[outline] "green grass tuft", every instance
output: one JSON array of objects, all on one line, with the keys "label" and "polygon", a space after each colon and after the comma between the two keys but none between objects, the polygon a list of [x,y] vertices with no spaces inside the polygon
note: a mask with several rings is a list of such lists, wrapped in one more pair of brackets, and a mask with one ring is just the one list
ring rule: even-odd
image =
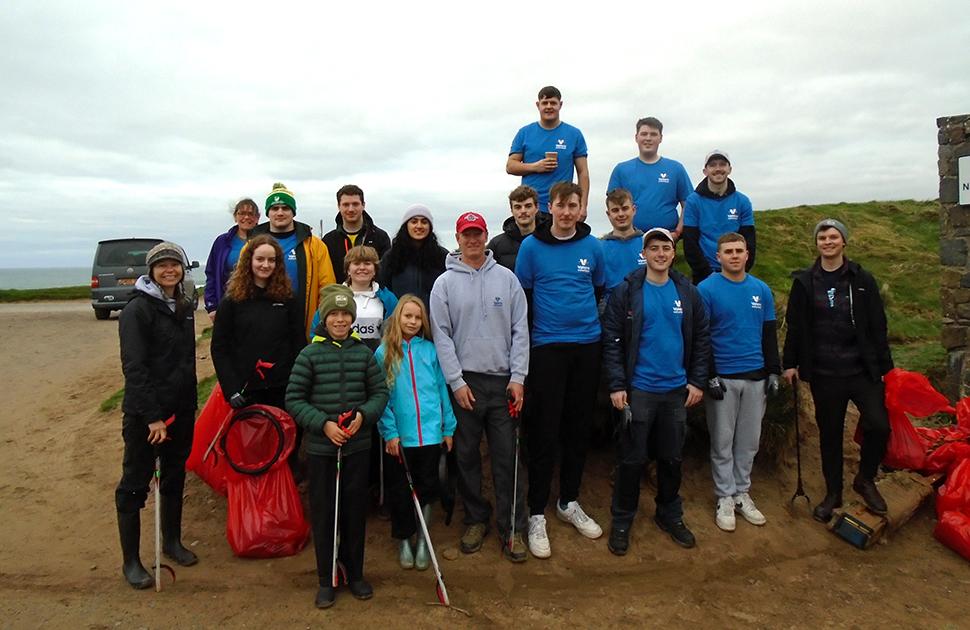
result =
[{"label": "green grass tuft", "polygon": [[70,300],[88,298],[92,295],[90,287],[86,286],[80,286],[34,289],[0,289],[0,303],[58,300]]},{"label": "green grass tuft", "polygon": [[106,413],[115,410],[120,404],[124,395],[124,387],[115,392],[108,398],[103,401],[99,406],[99,411]]}]

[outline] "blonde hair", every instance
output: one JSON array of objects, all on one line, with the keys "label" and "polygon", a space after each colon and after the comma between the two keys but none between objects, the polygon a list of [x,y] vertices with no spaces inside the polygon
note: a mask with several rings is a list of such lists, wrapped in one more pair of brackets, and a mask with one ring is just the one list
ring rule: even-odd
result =
[{"label": "blonde hair", "polygon": [[404,307],[408,304],[416,304],[420,311],[422,319],[422,326],[417,334],[430,341],[432,338],[429,320],[426,308],[422,300],[413,294],[406,294],[400,298],[391,316],[385,321],[383,336],[383,343],[385,350],[383,365],[387,386],[392,388],[403,358],[402,342],[404,338],[400,323]]}]

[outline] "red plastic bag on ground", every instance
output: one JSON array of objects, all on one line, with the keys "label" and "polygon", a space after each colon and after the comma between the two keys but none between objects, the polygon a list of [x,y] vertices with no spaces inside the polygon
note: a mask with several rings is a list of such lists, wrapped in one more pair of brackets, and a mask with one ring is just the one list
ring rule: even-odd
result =
[{"label": "red plastic bag on ground", "polygon": [[934,450],[926,457],[925,472],[930,473],[945,472],[954,468],[957,464],[970,458],[970,442],[962,441],[952,441],[945,443]]},{"label": "red plastic bag on ground", "polygon": [[956,409],[957,425],[965,430],[970,431],[970,397],[966,397],[957,402]]},{"label": "red plastic bag on ground", "polygon": [[242,557],[278,557],[296,554],[306,545],[309,535],[309,525],[304,515],[300,497],[286,459],[294,448],[296,428],[292,418],[281,409],[263,405],[252,405],[234,413],[216,447],[230,469],[226,474],[228,491],[227,540],[236,555]]},{"label": "red plastic bag on ground", "polygon": [[939,541],[965,558],[970,561],[970,515],[956,511],[947,511],[942,514],[933,534]]},{"label": "red plastic bag on ground", "polygon": [[948,475],[945,482],[938,490],[936,500],[936,510],[939,517],[946,511],[957,511],[970,514],[970,459],[963,459]]},{"label": "red plastic bag on ground", "polygon": [[195,423],[192,450],[186,464],[186,469],[193,472],[212,488],[224,496],[227,494],[226,481],[226,471],[230,470],[228,465],[214,448],[203,461],[203,457],[217,432],[232,410],[222,393],[221,387],[217,382]]}]

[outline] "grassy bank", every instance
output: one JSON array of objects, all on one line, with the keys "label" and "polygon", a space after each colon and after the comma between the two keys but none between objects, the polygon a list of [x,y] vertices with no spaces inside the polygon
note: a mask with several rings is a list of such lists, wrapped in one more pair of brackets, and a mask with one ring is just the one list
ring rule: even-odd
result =
[{"label": "grassy bank", "polygon": [[0,289],[0,303],[39,301],[60,300],[69,300],[89,298],[91,294],[90,286],[84,285],[80,286],[34,289]]}]

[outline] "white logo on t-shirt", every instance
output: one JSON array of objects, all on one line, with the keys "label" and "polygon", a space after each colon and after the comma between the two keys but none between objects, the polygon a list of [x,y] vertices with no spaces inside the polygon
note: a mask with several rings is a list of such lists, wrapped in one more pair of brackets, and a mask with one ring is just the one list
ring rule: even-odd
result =
[{"label": "white logo on t-shirt", "polygon": [[756,295],[753,295],[752,298],[751,307],[754,309],[758,309],[758,310],[762,309],[762,305],[763,306],[760,302],[760,296]]},{"label": "white logo on t-shirt", "polygon": [[577,267],[577,271],[584,273],[590,273],[590,268],[588,265],[588,258],[580,258]]},{"label": "white logo on t-shirt", "polygon": [[738,219],[737,214],[737,209],[735,208],[730,208],[728,212],[728,220],[736,220]]},{"label": "white logo on t-shirt", "polygon": [[557,143],[555,147],[557,149],[567,149],[566,143],[565,139],[558,139]]},{"label": "white logo on t-shirt", "polygon": [[659,182],[657,183],[669,183],[669,180],[668,175],[669,174],[661,172],[659,176],[657,181]]},{"label": "white logo on t-shirt", "polygon": [[674,304],[672,310],[673,314],[682,314],[683,312],[681,300],[674,300]]}]

